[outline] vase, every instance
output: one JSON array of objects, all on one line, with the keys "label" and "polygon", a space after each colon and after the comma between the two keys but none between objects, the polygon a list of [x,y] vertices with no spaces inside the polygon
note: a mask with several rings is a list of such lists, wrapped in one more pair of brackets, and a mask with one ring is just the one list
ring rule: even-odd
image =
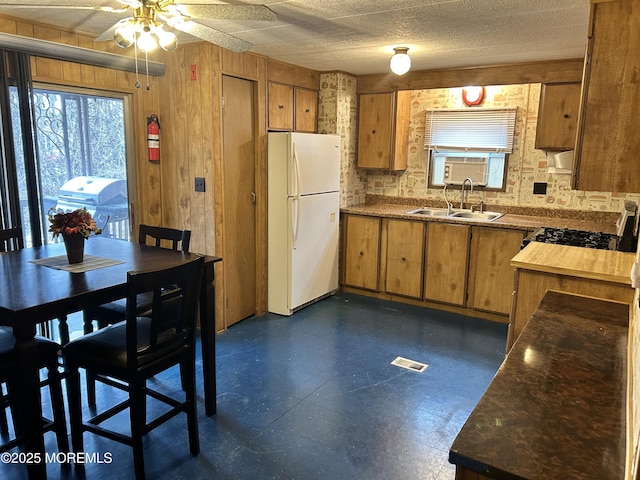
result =
[{"label": "vase", "polygon": [[71,235],[63,235],[63,238],[66,250],[68,260],[69,264],[75,264],[83,262],[85,238],[80,234],[75,234]]}]

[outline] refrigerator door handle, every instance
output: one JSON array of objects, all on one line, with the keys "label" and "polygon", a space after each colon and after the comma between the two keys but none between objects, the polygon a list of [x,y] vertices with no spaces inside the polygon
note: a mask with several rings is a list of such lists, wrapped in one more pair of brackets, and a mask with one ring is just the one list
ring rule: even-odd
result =
[{"label": "refrigerator door handle", "polygon": [[292,238],[293,236],[292,245],[292,249],[295,250],[297,242],[299,230],[300,219],[299,196],[297,196],[292,199],[291,205],[292,213],[291,211],[292,227]]},{"label": "refrigerator door handle", "polygon": [[300,220],[299,216],[300,214],[299,210],[300,190],[300,174],[299,161],[295,142],[292,142],[293,156],[293,168],[295,172],[294,177],[295,184],[293,190],[292,210],[291,215],[292,220],[296,220],[292,222],[293,246],[295,250],[298,237]]},{"label": "refrigerator door handle", "polygon": [[293,152],[292,159],[294,173],[293,180],[295,182],[293,186],[292,196],[299,199],[300,195],[300,167],[299,162],[298,155],[295,142],[292,142],[292,148]]}]

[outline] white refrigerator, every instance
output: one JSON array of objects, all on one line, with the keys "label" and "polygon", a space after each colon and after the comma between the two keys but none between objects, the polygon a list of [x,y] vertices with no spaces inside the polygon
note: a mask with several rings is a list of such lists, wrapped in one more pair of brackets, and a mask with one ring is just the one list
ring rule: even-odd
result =
[{"label": "white refrigerator", "polygon": [[289,316],[295,311],[338,290],[338,247],[340,160],[340,136],[291,132],[270,132],[268,139],[268,312]]}]

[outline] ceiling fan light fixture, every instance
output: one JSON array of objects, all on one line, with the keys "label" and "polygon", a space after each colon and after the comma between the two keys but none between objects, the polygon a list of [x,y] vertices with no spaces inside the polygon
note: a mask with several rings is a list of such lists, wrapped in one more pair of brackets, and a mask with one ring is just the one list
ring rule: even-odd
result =
[{"label": "ceiling fan light fixture", "polygon": [[411,66],[411,59],[408,54],[409,47],[395,47],[394,50],[394,54],[390,60],[390,68],[392,72],[398,75],[402,75],[406,73],[410,70]]},{"label": "ceiling fan light fixture", "polygon": [[123,48],[127,48],[131,46],[135,41],[135,30],[130,26],[124,26],[115,30],[114,35],[114,41],[119,47]]},{"label": "ceiling fan light fixture", "polygon": [[154,33],[158,39],[158,43],[161,48],[166,51],[172,51],[176,49],[178,44],[178,40],[175,34],[164,30],[160,24],[154,31]]},{"label": "ceiling fan light fixture", "polygon": [[136,41],[137,47],[144,52],[148,52],[152,51],[157,48],[158,44],[153,36],[150,31],[142,31],[139,35]]}]

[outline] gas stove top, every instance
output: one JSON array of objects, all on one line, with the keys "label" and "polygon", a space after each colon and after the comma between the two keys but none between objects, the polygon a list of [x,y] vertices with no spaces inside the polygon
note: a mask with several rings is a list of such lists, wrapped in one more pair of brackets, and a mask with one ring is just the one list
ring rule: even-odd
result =
[{"label": "gas stove top", "polygon": [[597,249],[616,250],[618,245],[618,236],[611,234],[585,231],[562,228],[543,227],[524,238],[521,247],[522,249],[532,241],[564,245],[577,246]]}]

